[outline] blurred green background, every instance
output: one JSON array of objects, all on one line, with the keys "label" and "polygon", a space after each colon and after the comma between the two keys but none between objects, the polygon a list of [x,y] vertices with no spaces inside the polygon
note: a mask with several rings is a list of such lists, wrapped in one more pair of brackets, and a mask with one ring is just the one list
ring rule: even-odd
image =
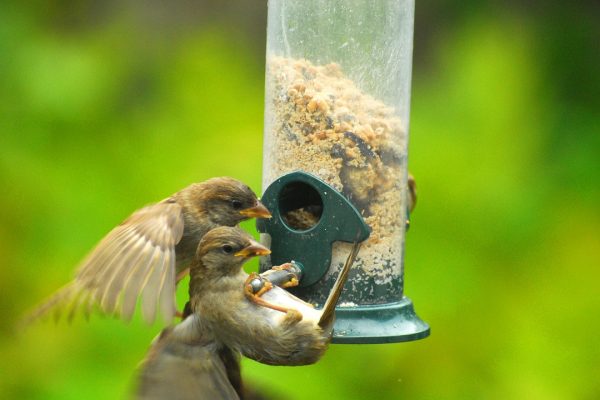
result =
[{"label": "blurred green background", "polygon": [[[598,176],[600,168],[600,7],[597,2],[460,1],[417,1],[410,155],[410,168],[417,179],[420,198],[407,239],[406,292],[414,301],[419,315],[432,325],[432,337],[418,342],[367,346],[334,345],[319,364],[306,367],[272,367],[243,361],[245,381],[276,398],[379,399],[600,399],[600,225]],[[146,327],[139,319],[128,325],[101,316],[69,325],[42,323],[17,336],[12,329],[20,314],[69,280],[78,262],[109,229],[141,206],[158,200],[190,183],[218,175],[233,175],[260,191],[266,1],[60,1],[4,2],[0,6],[0,185],[4,193],[0,198],[0,399],[102,399],[127,397],[135,368],[161,326]]]}]

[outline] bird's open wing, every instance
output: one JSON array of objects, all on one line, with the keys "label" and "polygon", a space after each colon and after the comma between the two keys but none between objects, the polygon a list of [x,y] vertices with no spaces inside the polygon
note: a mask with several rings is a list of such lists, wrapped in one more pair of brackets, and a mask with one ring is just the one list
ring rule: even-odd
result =
[{"label": "bird's open wing", "polygon": [[84,261],[80,268],[75,280],[76,285],[84,292],[91,294],[92,300],[98,303],[103,312],[110,314],[115,313],[120,300],[121,308],[120,316],[128,321],[134,313],[137,300],[140,296],[143,317],[149,323],[154,321],[159,303],[164,320],[170,322],[175,312],[175,246],[180,240],[183,234],[184,221],[181,208],[176,202],[167,200],[139,210],[110,232]]},{"label": "bird's open wing", "polygon": [[130,320],[135,310],[138,297],[140,298],[143,317],[149,324],[154,321],[159,307],[165,321],[170,322],[176,312],[175,299],[175,246],[183,236],[184,220],[181,207],[174,201],[168,199],[161,202],[138,210],[122,223],[111,231],[96,247],[82,263],[74,281],[65,286],[39,307],[27,318],[30,322],[51,311],[68,312],[69,318],[81,311],[88,315],[93,307],[97,305],[104,314],[118,314],[123,320]]},{"label": "bird's open wing", "polygon": [[238,400],[239,397],[229,378],[227,368],[222,359],[215,343],[192,337],[196,333],[179,333],[180,328],[190,324],[193,329],[194,314],[176,327],[165,330],[155,342],[146,360],[141,364],[136,391],[136,399],[153,400],[172,399],[176,400],[199,399],[224,400]]}]

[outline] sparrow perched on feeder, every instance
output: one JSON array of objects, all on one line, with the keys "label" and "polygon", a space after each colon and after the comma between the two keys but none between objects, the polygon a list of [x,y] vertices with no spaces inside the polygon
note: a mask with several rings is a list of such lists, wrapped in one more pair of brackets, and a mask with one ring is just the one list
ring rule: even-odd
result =
[{"label": "sparrow perched on feeder", "polygon": [[[247,399],[257,395],[242,385],[240,365],[240,354],[214,340],[214,334],[206,334],[199,327],[202,322],[198,315],[192,314],[188,303],[186,307],[184,321],[176,326],[165,328],[154,341],[148,355],[141,365],[136,390],[136,398],[146,400],[159,400],[163,399],[180,400],[203,398],[210,399]],[[259,291],[273,284],[283,287],[296,286],[301,273],[299,267],[291,263],[276,267],[259,275],[254,283]]]},{"label": "sparrow perched on feeder", "polygon": [[335,307],[351,266],[358,252],[359,245],[355,245],[323,309],[319,310],[279,287],[270,285],[265,291],[256,286],[257,275],[248,275],[242,269],[242,264],[252,257],[270,254],[270,250],[255,241],[246,233],[238,228],[220,227],[212,230],[200,241],[196,255],[190,266],[190,307],[193,315],[201,321],[198,325],[204,334],[227,347],[259,362],[274,365],[304,365],[314,363],[323,355],[331,339]]},{"label": "sparrow perched on feeder", "polygon": [[66,309],[71,319],[79,309],[89,315],[94,304],[98,304],[104,314],[118,314],[124,320],[130,320],[134,312],[138,297],[140,297],[143,317],[149,323],[153,323],[159,307],[164,321],[171,321],[176,312],[175,299],[176,283],[187,274],[189,261],[193,258],[200,240],[209,230],[218,226],[234,226],[248,218],[268,218],[272,216],[248,186],[237,180],[227,177],[220,177],[193,184],[155,204],[147,206],[137,211],[106,235],[82,263],[73,281],[62,288],[26,317],[22,323],[26,324],[52,310],[59,311]]},{"label": "sparrow perched on feeder", "polygon": [[351,266],[360,248],[355,245],[334,286],[323,310],[318,310],[279,287],[271,284],[272,280],[283,287],[298,284],[295,264],[287,264],[265,272],[260,275],[243,273],[242,265],[253,256],[267,255],[271,252],[238,228],[220,227],[212,230],[201,240],[195,257],[190,266],[190,300],[188,314],[179,325],[164,330],[156,340],[141,368],[137,390],[137,398],[146,400],[208,398],[217,400],[244,398],[239,362],[240,353],[263,363],[274,365],[302,365],[314,363],[323,355],[331,338],[335,307]]}]

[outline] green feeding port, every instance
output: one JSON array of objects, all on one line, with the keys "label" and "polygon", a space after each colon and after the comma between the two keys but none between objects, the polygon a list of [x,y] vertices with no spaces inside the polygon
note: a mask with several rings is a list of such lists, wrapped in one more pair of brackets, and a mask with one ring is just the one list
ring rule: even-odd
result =
[{"label": "green feeding port", "polygon": [[298,287],[290,289],[294,294],[318,307],[323,305],[343,264],[353,242],[364,242],[336,309],[336,319],[333,336],[333,343],[386,343],[415,340],[428,336],[430,327],[416,315],[411,301],[402,294],[403,277],[394,270],[384,271],[395,267],[380,257],[382,264],[375,266],[364,264],[373,258],[368,247],[371,229],[354,205],[339,191],[315,176],[302,171],[295,171],[276,179],[266,190],[261,200],[272,211],[273,218],[256,221],[263,242],[271,247],[272,254],[261,259],[261,273],[273,267],[293,260],[303,266],[303,276]]},{"label": "green feeding port", "polygon": [[300,263],[303,267],[303,276],[300,282],[300,288],[307,288],[315,285],[326,276],[332,262],[332,247],[335,242],[340,241],[350,243],[363,241],[369,237],[370,229],[353,205],[347,201],[343,195],[316,177],[303,172],[296,172],[284,176],[274,182],[265,192],[260,201],[272,212],[272,219],[257,219],[257,227],[260,233],[269,234],[271,254],[267,262],[261,265],[261,272],[268,270],[271,266],[293,261]]},{"label": "green feeding port", "polygon": [[305,231],[309,230],[319,223],[322,215],[323,207],[323,199],[317,190],[312,186],[304,182],[298,181],[294,181],[283,187],[279,196],[278,204],[284,224],[291,229],[297,231]]}]

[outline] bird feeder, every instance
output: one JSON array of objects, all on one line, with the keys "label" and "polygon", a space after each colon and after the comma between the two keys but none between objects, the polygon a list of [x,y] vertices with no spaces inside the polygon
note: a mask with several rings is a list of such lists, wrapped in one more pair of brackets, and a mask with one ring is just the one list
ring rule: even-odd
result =
[{"label": "bird feeder", "polygon": [[273,214],[273,219],[258,221],[262,242],[271,246],[272,254],[261,261],[261,271],[292,260],[303,266],[303,278],[293,293],[318,307],[323,305],[354,241],[363,243],[337,307],[333,343],[384,343],[414,340],[428,336],[430,327],[416,316],[411,300],[404,296],[404,243],[409,205],[407,162],[414,0],[305,0],[301,1],[269,0],[268,14],[263,179],[263,202]]}]

